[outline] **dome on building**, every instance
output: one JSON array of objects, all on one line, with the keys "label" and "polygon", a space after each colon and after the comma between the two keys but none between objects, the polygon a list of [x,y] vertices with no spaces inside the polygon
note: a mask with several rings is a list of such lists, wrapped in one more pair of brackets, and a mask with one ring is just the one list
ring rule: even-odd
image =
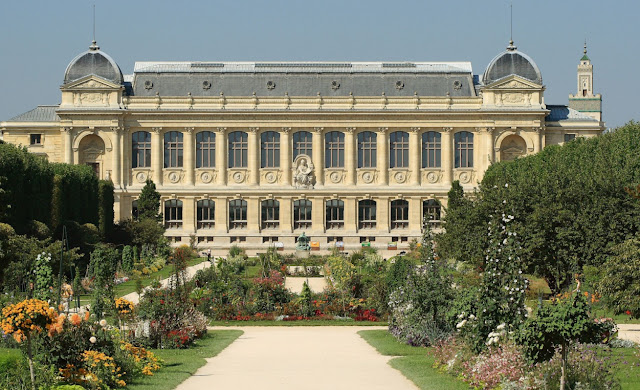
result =
[{"label": "dome on building", "polygon": [[506,51],[499,54],[489,63],[483,76],[483,83],[487,85],[511,75],[516,75],[524,78],[541,85],[542,81],[540,70],[532,59],[527,55],[517,50],[512,40]]},{"label": "dome on building", "polygon": [[94,75],[105,79],[117,84],[123,84],[123,76],[119,67],[113,59],[108,55],[100,50],[94,40],[88,51],[82,53],[73,59],[67,67],[64,78],[64,84],[77,80],[88,75]]}]

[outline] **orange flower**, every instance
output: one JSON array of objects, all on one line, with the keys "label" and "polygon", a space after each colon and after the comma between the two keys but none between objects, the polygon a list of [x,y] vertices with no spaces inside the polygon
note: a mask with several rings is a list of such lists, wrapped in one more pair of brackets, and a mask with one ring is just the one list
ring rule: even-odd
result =
[{"label": "orange flower", "polygon": [[90,312],[88,311],[85,312],[84,320],[87,321],[88,321],[90,316]]},{"label": "orange flower", "polygon": [[70,318],[70,323],[71,321],[72,325],[77,326],[82,322],[82,318],[77,313],[73,313]]}]

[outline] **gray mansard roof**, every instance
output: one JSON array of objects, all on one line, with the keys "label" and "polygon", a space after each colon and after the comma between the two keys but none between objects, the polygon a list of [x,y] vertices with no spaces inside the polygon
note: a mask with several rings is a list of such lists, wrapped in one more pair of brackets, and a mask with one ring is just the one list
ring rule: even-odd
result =
[{"label": "gray mansard roof", "polygon": [[52,122],[59,121],[60,119],[56,112],[58,105],[43,105],[9,119],[8,122]]},{"label": "gray mansard roof", "polygon": [[218,96],[222,93],[227,96],[257,96],[307,96],[347,96],[351,93],[356,96],[380,96],[383,92],[388,96],[412,96],[416,93],[421,96],[476,96],[471,64],[467,62],[335,62],[328,63],[313,62],[136,62],[133,76],[132,91],[135,96],[187,96]]}]

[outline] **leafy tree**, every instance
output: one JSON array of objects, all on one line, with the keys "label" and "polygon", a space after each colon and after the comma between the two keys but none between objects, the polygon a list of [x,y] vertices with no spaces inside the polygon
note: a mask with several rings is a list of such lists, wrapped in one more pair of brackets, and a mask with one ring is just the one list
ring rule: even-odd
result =
[{"label": "leafy tree", "polygon": [[151,179],[147,179],[145,186],[142,188],[140,196],[137,202],[139,220],[150,219],[160,221],[162,217],[159,213],[160,205],[160,199],[161,197],[154,183]]},{"label": "leafy tree", "polygon": [[147,218],[137,221],[131,221],[127,227],[130,232],[131,237],[134,244],[141,248],[146,246],[155,249],[163,237],[165,229],[156,219]]},{"label": "leafy tree", "polygon": [[52,298],[52,288],[54,283],[52,270],[50,265],[51,259],[51,254],[45,253],[44,252],[39,254],[36,258],[34,266],[34,274],[35,278],[34,283],[34,289],[33,296],[38,299],[46,301]]},{"label": "leafy tree", "polygon": [[122,267],[125,272],[130,272],[133,270],[135,261],[134,256],[134,252],[132,248],[132,247],[127,245],[123,248],[122,253]]},{"label": "leafy tree", "polygon": [[90,275],[94,277],[94,294],[91,309],[99,318],[108,310],[112,309],[115,297],[113,288],[114,284],[114,277],[116,270],[119,257],[118,251],[104,244],[99,244],[91,254],[91,258],[89,268]]},{"label": "leafy tree", "polygon": [[602,295],[604,303],[617,314],[625,313],[635,318],[640,318],[640,240],[637,238],[633,238],[618,245],[612,249],[612,255],[604,264],[600,272],[601,278],[596,287],[598,292]]}]

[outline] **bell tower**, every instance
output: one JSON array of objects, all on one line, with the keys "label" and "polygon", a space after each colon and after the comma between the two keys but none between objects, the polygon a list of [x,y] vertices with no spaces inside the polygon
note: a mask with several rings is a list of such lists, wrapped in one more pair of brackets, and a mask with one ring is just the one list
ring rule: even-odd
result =
[{"label": "bell tower", "polygon": [[569,107],[600,121],[602,120],[602,112],[601,107],[602,101],[601,94],[593,94],[593,66],[590,59],[587,54],[587,45],[585,40],[583,55],[577,68],[577,94],[569,96]]}]

